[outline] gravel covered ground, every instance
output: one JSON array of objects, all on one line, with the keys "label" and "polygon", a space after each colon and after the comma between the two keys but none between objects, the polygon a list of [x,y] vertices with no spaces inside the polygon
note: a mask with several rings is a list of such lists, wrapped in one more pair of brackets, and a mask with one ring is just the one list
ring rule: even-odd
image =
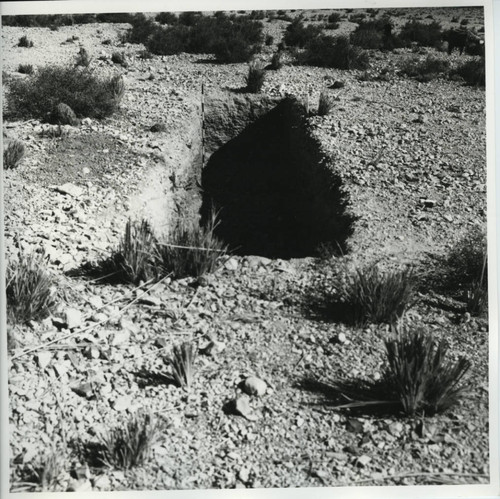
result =
[{"label": "gravel covered ground", "polygon": [[[154,197],[154,175],[173,171],[186,152],[186,144],[199,104],[202,81],[209,92],[244,87],[247,64],[213,64],[206,56],[186,55],[139,59],[142,46],[119,43],[119,36],[129,25],[93,24],[58,29],[2,27],[3,67],[6,77],[25,78],[15,71],[19,64],[73,63],[80,43],[94,56],[92,66],[98,75],[124,74],[126,93],[118,113],[102,122],[86,119],[80,128],[66,127],[63,138],[45,138],[41,132],[49,126],[36,121],[4,122],[4,132],[25,142],[28,154],[17,169],[4,171],[6,260],[20,249],[44,248],[49,257],[61,303],[54,317],[26,326],[8,326],[15,341],[8,364],[11,490],[19,490],[30,466],[37,466],[52,447],[65,459],[58,490],[101,490],[459,484],[489,483],[488,406],[488,321],[465,314],[462,305],[427,290],[407,314],[410,325],[424,325],[449,342],[452,358],[462,355],[472,361],[470,394],[457,406],[443,415],[414,420],[385,413],[352,414],[334,409],[327,396],[311,389],[303,380],[376,379],[382,368],[386,327],[371,325],[360,329],[331,321],[318,307],[324,290],[336,285],[339,269],[378,259],[412,263],[422,270],[432,258],[442,256],[469,227],[486,222],[486,139],[484,90],[445,80],[420,83],[396,73],[401,61],[413,54],[409,49],[373,54],[369,73],[287,65],[278,71],[268,71],[262,93],[273,96],[291,94],[308,99],[314,109],[321,91],[335,81],[344,81],[344,88],[327,91],[337,99],[331,115],[308,117],[309,127],[327,154],[332,156],[358,217],[348,256],[327,261],[318,259],[274,260],[251,255],[230,257],[201,287],[190,279],[164,281],[149,290],[68,277],[64,272],[103,257],[117,244],[128,216],[136,211],[137,191]],[[126,471],[92,466],[80,472],[99,432],[121,423],[139,408],[148,408],[167,425],[146,466]],[[194,384],[188,393],[165,381],[170,369],[165,360],[173,345],[190,339],[199,347]],[[241,381],[255,375],[267,384],[260,396],[243,397]],[[111,53],[118,48],[126,52],[130,66],[125,69],[110,62]],[[286,21],[265,24],[278,43]],[[35,45],[29,49],[14,46],[24,33]],[[238,415],[230,406],[236,398],[249,403]],[[154,123],[164,123],[166,130],[156,134],[149,130]],[[388,82],[377,78],[383,68],[388,69]],[[468,56],[449,55],[453,65]],[[63,43],[75,33],[80,39],[75,43]],[[61,187],[69,183],[78,189],[72,193]],[[68,317],[76,322],[70,332]]]}]

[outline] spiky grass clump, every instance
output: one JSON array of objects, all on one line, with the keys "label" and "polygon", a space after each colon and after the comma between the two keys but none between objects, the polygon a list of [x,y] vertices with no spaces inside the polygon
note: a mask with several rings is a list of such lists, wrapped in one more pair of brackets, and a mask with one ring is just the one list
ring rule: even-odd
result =
[{"label": "spiky grass clump", "polygon": [[385,341],[388,365],[385,376],[385,381],[404,411],[408,415],[423,414],[430,415],[443,412],[457,403],[468,387],[467,384],[460,383],[472,365],[469,361],[462,357],[455,361],[447,360],[448,346],[444,340],[437,341],[432,334],[421,329],[414,332],[406,331],[399,333],[396,338]]},{"label": "spiky grass clump", "polygon": [[482,227],[476,226],[463,235],[455,244],[448,255],[447,262],[447,284],[450,289],[458,290],[466,304],[468,310],[471,314],[479,315],[485,312],[488,302],[488,270],[487,243],[486,234]]},{"label": "spiky grass clump", "polygon": [[118,274],[120,280],[137,284],[141,281],[147,281],[156,277],[154,257],[156,252],[156,239],[152,229],[148,221],[144,220],[139,222],[129,219],[126,224],[124,235],[120,243],[118,248],[111,258],[110,265],[105,265]]},{"label": "spiky grass clump", "polygon": [[25,154],[25,147],[22,141],[15,140],[11,140],[6,147],[3,152],[3,169],[11,169],[16,168],[21,161]]},{"label": "spiky grass clump", "polygon": [[377,264],[373,264],[365,268],[357,269],[353,275],[347,278],[347,283],[345,287],[343,301],[351,312],[353,322],[360,325],[367,322],[382,323],[394,323],[412,304],[415,293],[415,277],[412,269],[394,270],[381,271]]},{"label": "spiky grass clump", "polygon": [[22,74],[26,74],[30,75],[34,73],[34,68],[32,64],[20,64],[18,67],[18,72]]},{"label": "spiky grass clump", "polygon": [[189,389],[193,381],[194,373],[194,363],[196,354],[192,344],[189,342],[185,342],[178,346],[174,346],[172,356],[168,361],[171,366],[173,378],[178,386],[187,390]]},{"label": "spiky grass clump", "polygon": [[216,217],[214,214],[205,227],[201,227],[193,223],[187,225],[183,223],[178,224],[170,236],[168,242],[159,245],[158,258],[164,273],[172,273],[175,278],[181,278],[189,276],[194,277],[198,277],[216,271],[218,260],[227,253],[227,248],[216,236],[214,231],[217,225]]},{"label": "spiky grass clump", "polygon": [[332,111],[334,103],[333,99],[327,93],[323,91],[320,95],[319,99],[318,110],[318,115],[320,116],[324,116],[328,115]]},{"label": "spiky grass clump", "polygon": [[154,417],[154,415],[147,413],[136,413],[126,424],[114,427],[110,429],[100,436],[100,441],[101,447],[99,459],[103,465],[125,470],[142,465],[147,462],[150,456],[152,446],[159,441],[164,427],[163,422]]},{"label": "spiky grass clump", "polygon": [[13,482],[11,492],[62,492],[66,490],[68,474],[66,472],[63,459],[61,452],[51,450],[42,456],[42,458],[36,464],[27,466],[22,473],[23,477],[21,482]]},{"label": "spiky grass clump", "polygon": [[249,64],[248,73],[246,80],[246,87],[247,91],[252,93],[256,93],[260,92],[263,86],[265,79],[265,72],[263,64],[258,61]]},{"label": "spiky grass clump", "polygon": [[6,278],[7,314],[10,320],[14,322],[26,322],[32,320],[41,320],[48,316],[56,305],[53,290],[54,282],[46,270],[47,259],[43,254],[29,253],[30,254],[20,253],[18,260],[7,265]]}]

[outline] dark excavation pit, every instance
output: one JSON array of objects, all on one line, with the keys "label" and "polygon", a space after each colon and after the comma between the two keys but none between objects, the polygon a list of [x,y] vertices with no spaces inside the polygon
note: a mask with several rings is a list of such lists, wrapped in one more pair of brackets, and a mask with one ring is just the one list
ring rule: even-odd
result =
[{"label": "dark excavation pit", "polygon": [[[201,210],[203,224],[213,208],[218,212],[218,225],[215,233],[237,254],[243,255],[250,254],[276,258],[297,258],[317,255],[322,249],[345,252],[347,239],[352,233],[353,216],[347,212],[348,198],[341,188],[341,181],[326,164],[318,146],[306,131],[304,109],[294,99],[284,99],[267,112],[253,121],[252,100],[248,104],[249,124],[235,136],[226,142],[212,153],[202,171],[203,202]],[[238,113],[245,112],[240,104]]]}]

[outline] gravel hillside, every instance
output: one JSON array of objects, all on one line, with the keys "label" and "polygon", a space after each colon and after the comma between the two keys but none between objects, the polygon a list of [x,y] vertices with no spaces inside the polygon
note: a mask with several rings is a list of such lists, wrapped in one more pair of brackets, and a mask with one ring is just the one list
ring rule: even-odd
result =
[{"label": "gravel hillside", "polygon": [[[99,75],[123,74],[126,88],[119,112],[104,120],[84,119],[80,127],[65,126],[62,138],[47,137],[48,125],[35,120],[2,123],[6,135],[23,141],[28,151],[19,168],[3,171],[6,260],[11,261],[20,249],[46,252],[60,305],[53,317],[26,325],[7,325],[11,343],[8,363],[11,491],[21,490],[52,448],[65,459],[56,490],[100,490],[460,484],[489,483],[488,380],[488,320],[465,313],[464,304],[424,289],[407,315],[409,325],[423,325],[449,343],[451,357],[464,356],[472,362],[469,395],[446,414],[413,419],[381,411],[356,413],[335,409],[325,393],[306,380],[377,379],[382,373],[387,326],[354,327],[333,320],[322,312],[322,299],[337,286],[345,269],[377,260],[394,264],[411,263],[419,273],[432,267],[469,228],[486,223],[486,119],[484,90],[441,78],[424,84],[399,74],[398,67],[414,54],[410,48],[372,54],[369,71],[345,71],[288,64],[278,71],[268,71],[262,93],[272,97],[293,95],[310,104],[309,131],[334,163],[358,220],[345,257],[332,258],[272,259],[254,255],[230,256],[220,261],[219,270],[202,281],[168,278],[153,286],[110,285],[67,272],[105,257],[117,246],[128,218],[164,204],[157,178],[170,179],[191,148],[189,140],[200,109],[202,82],[206,91],[232,94],[245,86],[247,64],[215,64],[210,57],[186,54],[141,59],[142,46],[119,42],[128,24],[66,25],[58,29],[2,27],[3,78],[27,78],[16,71],[19,65],[73,64],[81,44],[92,54],[91,68]],[[144,408],[152,411],[166,426],[146,465],[124,471],[96,465],[91,459],[98,435]],[[189,339],[198,349],[194,382],[188,393],[170,382],[168,358],[173,347]],[[320,93],[338,80],[343,88],[325,90],[334,100],[334,109],[327,117],[314,115]],[[275,38],[262,57],[268,61],[288,22],[265,22],[265,30]],[[244,381],[253,376],[265,384],[255,395],[246,395]],[[110,62],[115,49],[127,53],[127,69]],[[15,46],[24,33],[35,43],[31,49]],[[466,59],[456,52],[448,57],[452,65]],[[340,30],[352,31],[354,23],[342,23]],[[423,58],[435,49],[422,49],[416,54]],[[165,129],[152,133],[151,126],[162,123]]]}]

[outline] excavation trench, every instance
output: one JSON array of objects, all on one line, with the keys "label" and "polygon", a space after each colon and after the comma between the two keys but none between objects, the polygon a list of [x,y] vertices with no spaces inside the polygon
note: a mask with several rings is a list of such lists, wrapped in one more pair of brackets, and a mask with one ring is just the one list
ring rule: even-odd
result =
[{"label": "excavation trench", "polygon": [[352,234],[353,217],[348,211],[348,198],[342,188],[340,179],[334,172],[333,166],[321,151],[320,146],[308,131],[304,108],[297,100],[290,98],[280,100],[251,96],[236,95],[206,98],[204,128],[205,159],[201,179],[202,192],[201,223],[205,223],[213,209],[217,212],[219,222],[215,233],[237,254],[250,254],[276,258],[294,258],[317,255],[319,250],[346,251],[347,238]]}]

